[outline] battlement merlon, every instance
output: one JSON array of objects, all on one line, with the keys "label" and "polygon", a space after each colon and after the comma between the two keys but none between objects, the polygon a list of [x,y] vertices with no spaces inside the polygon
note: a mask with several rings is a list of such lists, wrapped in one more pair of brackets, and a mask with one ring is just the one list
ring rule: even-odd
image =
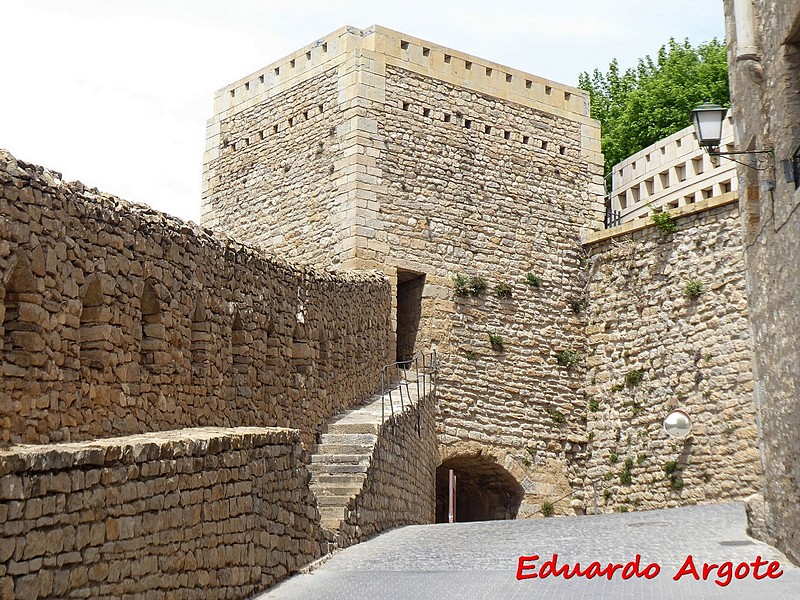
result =
[{"label": "battlement merlon", "polygon": [[[586,91],[545,79],[529,73],[379,26],[375,25],[365,29],[345,26],[291,54],[216,91],[213,117],[209,120],[207,130],[206,163],[215,156],[219,146],[219,122],[335,67],[345,78],[340,83],[340,101],[350,79],[369,85],[370,78],[362,72],[372,72],[376,78],[382,77],[388,64],[480,93],[579,122],[582,126],[582,147],[588,158],[596,161],[600,152],[599,122],[589,117],[589,99]],[[381,90],[378,84],[370,92],[380,96]]]}]

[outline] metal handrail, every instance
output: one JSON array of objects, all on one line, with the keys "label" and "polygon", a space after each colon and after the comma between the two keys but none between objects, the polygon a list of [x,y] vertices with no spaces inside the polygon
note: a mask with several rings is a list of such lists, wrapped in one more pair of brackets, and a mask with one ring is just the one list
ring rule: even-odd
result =
[{"label": "metal handrail", "polygon": [[[382,423],[386,418],[386,403],[388,395],[390,415],[394,417],[394,402],[393,393],[397,390],[400,396],[400,410],[404,411],[407,397],[409,407],[413,404],[410,389],[410,382],[409,371],[413,369],[418,399],[425,397],[435,392],[435,377],[437,368],[436,351],[432,349],[429,354],[421,353],[415,354],[411,360],[397,362],[384,366],[381,371]],[[405,386],[405,396],[402,390]]]}]

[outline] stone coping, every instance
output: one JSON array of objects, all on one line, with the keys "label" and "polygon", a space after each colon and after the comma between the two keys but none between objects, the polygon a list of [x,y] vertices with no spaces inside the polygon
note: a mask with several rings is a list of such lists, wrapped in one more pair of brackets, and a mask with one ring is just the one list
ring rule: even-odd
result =
[{"label": "stone coping", "polygon": [[300,430],[274,427],[200,427],[148,433],[87,441],[37,445],[18,445],[0,450],[0,476],[12,473],[26,473],[51,471],[83,467],[99,467],[114,463],[128,464],[190,456],[201,456],[233,450],[273,445],[301,444]]},{"label": "stone coping", "polygon": [[[582,235],[581,243],[588,245],[635,232],[656,225],[648,218],[641,218],[613,228],[597,231]],[[667,211],[676,219],[692,215],[730,204],[738,201],[738,192],[734,191],[729,193]]]}]

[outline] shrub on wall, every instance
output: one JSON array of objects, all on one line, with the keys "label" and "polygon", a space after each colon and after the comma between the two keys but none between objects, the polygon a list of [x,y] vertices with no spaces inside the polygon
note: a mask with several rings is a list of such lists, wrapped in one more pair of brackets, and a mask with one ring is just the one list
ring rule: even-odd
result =
[{"label": "shrub on wall", "polygon": [[511,286],[506,283],[501,283],[494,287],[495,294],[502,299],[507,299],[512,297],[512,290]]},{"label": "shrub on wall", "polygon": [[676,221],[672,215],[667,211],[659,211],[653,210],[650,216],[652,222],[661,230],[666,233],[671,234],[678,232],[678,226]]},{"label": "shrub on wall", "polygon": [[694,300],[700,297],[705,291],[703,282],[698,279],[691,279],[686,282],[683,291],[683,295],[690,300]]},{"label": "shrub on wall", "polygon": [[542,281],[541,277],[531,272],[526,274],[526,282],[529,286],[533,288],[537,288],[541,287]]},{"label": "shrub on wall", "polygon": [[502,336],[498,334],[494,333],[489,333],[488,336],[490,344],[493,350],[502,352],[504,349],[504,341]]},{"label": "shrub on wall", "polygon": [[566,349],[560,351],[556,353],[556,359],[559,365],[570,367],[580,361],[581,355],[578,351],[571,349]]}]

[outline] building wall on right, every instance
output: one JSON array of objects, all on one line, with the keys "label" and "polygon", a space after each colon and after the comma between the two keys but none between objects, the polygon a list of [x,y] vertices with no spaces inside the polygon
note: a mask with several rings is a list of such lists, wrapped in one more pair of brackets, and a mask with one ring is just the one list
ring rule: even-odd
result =
[{"label": "building wall on right", "polygon": [[754,351],[755,396],[762,441],[762,459],[764,466],[764,503],[763,520],[759,519],[757,511],[751,511],[752,532],[774,544],[796,563],[800,563],[800,364],[797,357],[800,352],[800,262],[797,251],[800,240],[800,194],[798,178],[800,148],[800,0],[725,0],[725,9],[734,120],[738,150],[758,150],[774,148],[775,170],[758,171],[744,166],[739,166],[740,209],[744,232],[748,295]]}]

